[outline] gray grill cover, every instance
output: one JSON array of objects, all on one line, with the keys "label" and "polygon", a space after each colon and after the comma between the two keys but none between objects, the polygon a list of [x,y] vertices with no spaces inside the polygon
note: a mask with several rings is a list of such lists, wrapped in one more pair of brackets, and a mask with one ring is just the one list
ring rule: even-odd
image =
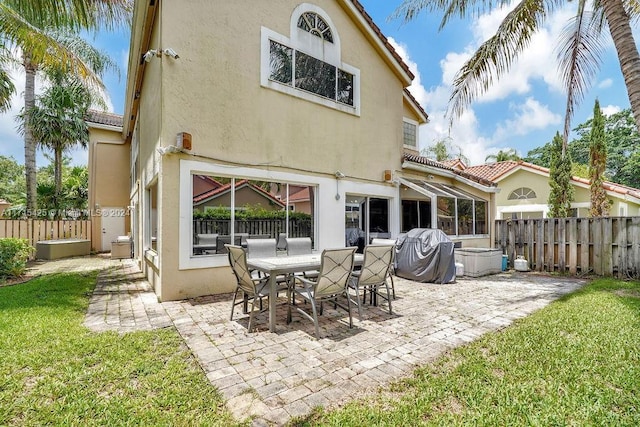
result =
[{"label": "gray grill cover", "polygon": [[448,283],[455,281],[455,267],[454,244],[442,230],[436,229],[430,229],[416,228],[403,235],[399,235],[396,246],[395,271],[397,276],[416,281],[423,282]]}]

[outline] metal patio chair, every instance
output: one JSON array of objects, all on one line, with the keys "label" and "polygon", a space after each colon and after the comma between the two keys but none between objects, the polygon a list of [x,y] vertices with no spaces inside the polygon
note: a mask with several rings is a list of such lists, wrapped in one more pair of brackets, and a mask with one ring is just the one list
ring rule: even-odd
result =
[{"label": "metal patio chair", "polygon": [[391,281],[392,295],[394,300],[396,299],[394,282],[393,277],[395,270],[393,263],[395,256],[395,247],[397,243],[397,240],[393,239],[373,238],[371,244],[374,245],[393,245],[394,249],[392,253],[392,257],[393,257],[391,266],[389,270],[388,277]]},{"label": "metal patio chair", "polygon": [[[371,301],[377,301],[379,296],[388,302],[389,314],[392,314],[392,297],[387,280],[389,276],[389,271],[392,266],[395,245],[367,245],[364,250],[364,259],[361,269],[353,272],[352,277],[349,283],[349,287],[355,290],[356,296],[356,300],[351,302],[357,303],[360,321],[362,316],[360,296],[360,290],[363,290],[363,296],[362,303],[365,299],[367,290],[371,293]],[[384,285],[386,292],[382,293],[380,287]]]},{"label": "metal patio chair", "polygon": [[[321,266],[319,274],[316,280],[312,280],[295,275],[294,280],[302,285],[299,289],[293,285],[288,292],[299,296],[310,303],[311,309],[311,314],[295,305],[295,300],[289,297],[287,323],[291,322],[292,307],[295,307],[296,311],[308,319],[314,322],[316,337],[320,338],[318,319],[318,308],[322,312],[322,301],[332,301],[335,306],[346,310],[349,316],[349,329],[353,326],[351,310],[351,300],[347,288],[351,276],[354,263],[354,255],[356,248],[350,247],[342,249],[327,249],[323,251],[321,258]],[[346,307],[338,302],[338,297],[346,297],[347,303]]]},{"label": "metal patio chair", "polygon": [[[253,278],[247,266],[247,254],[244,248],[238,245],[231,245],[227,244],[226,247],[230,264],[236,278],[237,284],[233,299],[230,320],[233,320],[233,314],[236,305],[244,304],[246,313],[248,299],[251,299],[251,307],[248,327],[248,331],[251,332],[253,323],[256,299],[260,305],[259,311],[264,311],[262,308],[262,298],[269,297],[269,276],[257,278]],[[236,302],[238,291],[242,291],[242,301]]]}]

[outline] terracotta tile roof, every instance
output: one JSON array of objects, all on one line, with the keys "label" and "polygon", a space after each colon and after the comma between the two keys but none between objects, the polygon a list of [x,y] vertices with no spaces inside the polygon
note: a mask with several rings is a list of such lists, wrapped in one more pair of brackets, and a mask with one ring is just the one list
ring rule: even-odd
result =
[{"label": "terracotta tile roof", "polygon": [[119,127],[123,127],[123,116],[115,113],[103,112],[95,110],[90,110],[87,112],[86,121],[88,122],[106,125]]},{"label": "terracotta tile roof", "polygon": [[445,170],[453,173],[461,177],[478,183],[485,186],[495,187],[498,185],[491,180],[482,177],[468,172],[465,170],[458,170],[444,164],[444,163],[433,160],[426,157],[407,153],[403,153],[403,160],[406,161],[425,165]]},{"label": "terracotta tile roof", "polygon": [[428,121],[429,116],[420,104],[407,88],[406,89],[405,87],[404,92],[412,101],[418,109],[425,117]]},{"label": "terracotta tile roof", "polygon": [[304,201],[310,201],[310,196],[309,189],[310,188],[306,187],[302,189],[301,190],[289,195],[289,202],[292,203]]},{"label": "terracotta tile roof", "polygon": [[445,165],[454,169],[465,170],[468,168],[466,164],[459,158],[455,158],[457,159],[446,160],[442,162]]},{"label": "terracotta tile roof", "polygon": [[415,76],[409,69],[408,65],[406,64],[388,41],[387,37],[384,35],[358,0],[350,0],[356,8],[361,14],[365,20],[369,25],[375,34],[379,37],[383,44],[388,50],[391,54],[398,62],[402,69],[410,76],[412,81]]},{"label": "terracotta tile roof", "polygon": [[502,161],[504,162],[489,163],[481,165],[475,166],[470,166],[466,168],[466,171],[473,174],[486,179],[493,181],[510,171],[520,164],[525,162],[511,161]]},{"label": "terracotta tile roof", "polygon": [[[468,167],[466,171],[487,179],[494,181],[499,179],[517,168],[521,168],[541,172],[548,176],[550,172],[548,168],[522,161],[506,161],[481,165]],[[624,195],[628,195],[636,198],[640,198],[640,190],[620,184],[608,181],[604,181],[603,184],[604,189],[611,192]],[[581,177],[573,176],[572,181],[586,185],[590,185],[590,180]]]}]

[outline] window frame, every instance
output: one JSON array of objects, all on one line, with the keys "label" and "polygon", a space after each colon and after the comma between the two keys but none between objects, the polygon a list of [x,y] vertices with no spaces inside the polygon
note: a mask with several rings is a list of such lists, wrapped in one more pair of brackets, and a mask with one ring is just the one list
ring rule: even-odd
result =
[{"label": "window frame", "polygon": [[[417,121],[404,117],[403,120],[403,126],[402,135],[403,147],[408,148],[414,150],[418,150],[419,146],[419,124]],[[415,145],[410,145],[405,143],[405,124],[413,125],[415,128]]]},{"label": "window frame", "polygon": [[[291,18],[290,36],[288,37],[267,28],[261,26],[261,59],[260,82],[261,86],[356,116],[360,116],[360,70],[349,64],[342,62],[340,52],[340,40],[336,29],[326,13],[316,6],[304,3],[295,8]],[[312,57],[336,68],[336,84],[338,85],[340,70],[353,76],[353,106],[339,101],[337,93],[335,99],[327,98],[294,86],[295,78],[295,73],[292,73],[292,85],[271,79],[270,54],[271,40],[294,50],[293,59],[295,63],[295,52],[299,52]],[[329,25],[332,32],[333,42],[326,41],[304,30],[297,27],[297,20],[305,12],[312,12],[317,14]]]}]

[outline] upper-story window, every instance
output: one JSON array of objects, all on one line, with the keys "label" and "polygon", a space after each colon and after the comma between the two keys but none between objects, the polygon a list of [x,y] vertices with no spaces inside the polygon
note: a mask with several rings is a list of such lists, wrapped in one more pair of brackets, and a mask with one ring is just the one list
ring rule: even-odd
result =
[{"label": "upper-story window", "polygon": [[533,199],[537,197],[535,192],[531,189],[529,188],[523,187],[515,190],[510,193],[508,197],[508,200],[510,200]]},{"label": "upper-story window", "polygon": [[303,3],[296,7],[292,14],[290,24],[290,38],[263,27],[261,33],[261,85],[303,99],[356,115],[360,115],[360,74],[359,70],[341,61],[341,51],[340,38],[329,16],[321,9],[314,5]]},{"label": "upper-story window", "polygon": [[403,142],[404,146],[409,147],[416,149],[418,148],[418,133],[417,131],[418,127],[417,122],[411,121],[407,119],[404,119],[403,124]]},{"label": "upper-story window", "polygon": [[305,12],[299,17],[297,26],[302,29],[310,33],[327,41],[328,42],[333,43],[333,36],[331,30],[329,26],[324,19],[316,13],[312,12]]}]

